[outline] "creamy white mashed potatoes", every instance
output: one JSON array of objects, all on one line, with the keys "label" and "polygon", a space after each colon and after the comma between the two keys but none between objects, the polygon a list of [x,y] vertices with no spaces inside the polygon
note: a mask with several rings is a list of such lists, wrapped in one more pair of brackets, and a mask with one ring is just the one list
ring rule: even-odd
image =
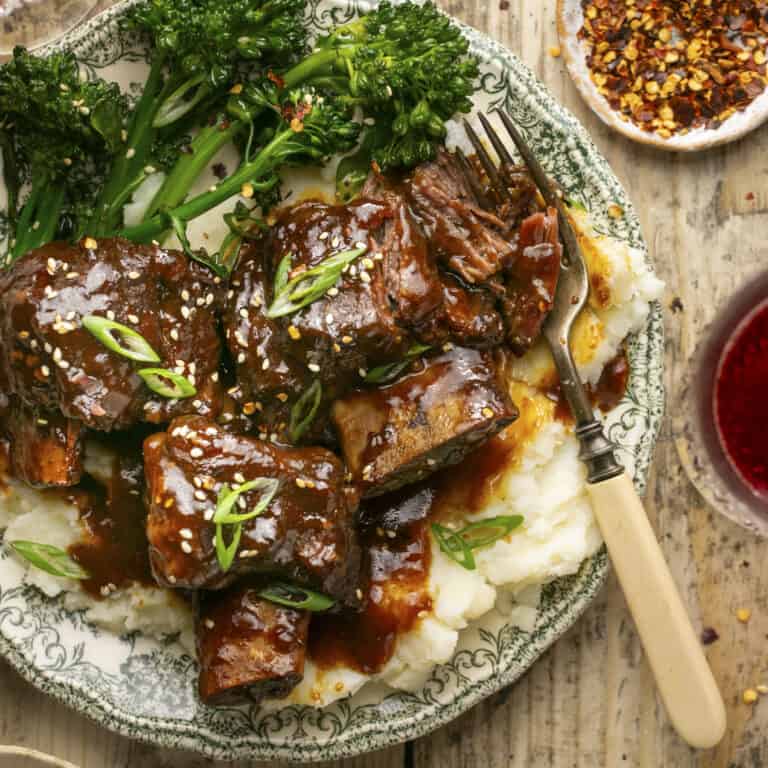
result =
[{"label": "creamy white mashed potatoes", "polygon": [[[321,706],[354,693],[372,681],[403,689],[418,689],[435,665],[452,658],[461,632],[468,624],[496,606],[510,622],[530,631],[534,625],[541,586],[555,578],[575,573],[584,559],[595,553],[601,542],[585,491],[585,470],[578,458],[578,445],[570,429],[555,418],[555,404],[542,393],[558,381],[549,352],[542,342],[509,367],[510,390],[522,416],[502,434],[511,447],[499,477],[483,499],[474,499],[470,516],[465,509],[454,510],[454,519],[468,522],[485,517],[518,514],[525,518],[522,526],[492,546],[476,553],[477,569],[470,572],[451,560],[431,541],[431,566],[427,587],[432,603],[411,629],[398,637],[392,657],[376,675],[366,675],[344,666],[321,670],[308,659],[303,680],[286,702]],[[645,264],[641,253],[593,231],[586,213],[574,211],[592,277],[590,302],[575,328],[573,344],[579,370],[586,381],[596,383],[606,363],[615,355],[626,336],[643,328],[651,301],[660,298],[663,286]],[[81,590],[75,581],[57,578],[30,567],[24,577],[52,597],[63,593],[66,606],[84,610],[88,621],[118,633],[138,630],[158,638],[177,633],[190,653],[194,647],[191,613],[187,605],[168,590],[136,585],[97,601]],[[59,498],[11,483],[0,495],[0,528],[6,528],[6,540],[29,539],[65,548],[83,536],[77,508]],[[218,244],[225,233],[219,215],[195,223],[192,241]],[[294,189],[293,201],[302,194],[320,194],[332,178],[327,171],[310,181],[291,175],[284,180]],[[89,470],[97,475],[106,471],[111,462],[89,449]],[[139,210],[153,190],[148,186],[135,202]],[[265,705],[276,709],[286,701],[273,701]]]}]

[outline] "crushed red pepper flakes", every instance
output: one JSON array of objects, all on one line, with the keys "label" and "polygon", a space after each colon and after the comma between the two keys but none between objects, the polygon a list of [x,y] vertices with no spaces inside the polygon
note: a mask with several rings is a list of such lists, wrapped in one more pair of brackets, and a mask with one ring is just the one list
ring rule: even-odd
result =
[{"label": "crushed red pepper flakes", "polygon": [[703,127],[715,129],[737,112],[747,107],[766,87],[766,47],[768,43],[768,0],[581,0],[585,21],[578,35],[588,46],[586,60],[593,83],[622,120],[632,122],[644,130],[666,138]]}]

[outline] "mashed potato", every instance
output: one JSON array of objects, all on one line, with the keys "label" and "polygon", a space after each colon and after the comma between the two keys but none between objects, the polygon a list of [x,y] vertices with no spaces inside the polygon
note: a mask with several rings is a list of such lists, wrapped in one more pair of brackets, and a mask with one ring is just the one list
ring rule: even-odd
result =
[{"label": "mashed potato", "polygon": [[[585,492],[585,470],[578,458],[578,444],[570,429],[555,418],[555,404],[541,393],[558,381],[553,362],[543,342],[510,366],[510,391],[522,415],[505,433],[516,448],[509,453],[500,478],[470,516],[462,509],[455,512],[466,522],[502,514],[522,514],[524,524],[504,539],[476,553],[477,570],[468,571],[443,554],[434,541],[428,587],[433,607],[397,640],[394,653],[377,675],[366,675],[345,667],[321,670],[309,660],[302,683],[291,694],[287,702],[321,706],[359,691],[365,684],[382,684],[401,689],[418,689],[436,664],[450,660],[467,625],[496,606],[509,622],[529,631],[534,625],[541,586],[554,579],[575,573],[584,559],[595,553],[602,542]],[[572,212],[589,265],[592,285],[589,304],[574,329],[573,346],[579,370],[586,381],[596,383],[606,363],[614,356],[627,335],[644,328],[650,302],[660,297],[663,286],[644,263],[642,253],[594,231],[586,213]],[[87,620],[118,634],[138,630],[158,638],[177,633],[187,650],[194,648],[191,613],[186,604],[170,591],[136,585],[98,601],[83,592],[75,581],[57,578],[30,567],[24,578],[51,596],[63,594],[67,607],[84,610]],[[77,508],[63,500],[11,483],[0,497],[0,528],[6,528],[5,539],[31,539],[65,548],[82,536]],[[215,216],[202,223],[196,237],[218,242],[224,233]],[[92,449],[88,453],[89,471],[97,476],[112,464]],[[294,192],[308,186],[316,194],[323,180],[304,183],[291,176]],[[279,708],[285,701],[272,701],[266,706]]]}]

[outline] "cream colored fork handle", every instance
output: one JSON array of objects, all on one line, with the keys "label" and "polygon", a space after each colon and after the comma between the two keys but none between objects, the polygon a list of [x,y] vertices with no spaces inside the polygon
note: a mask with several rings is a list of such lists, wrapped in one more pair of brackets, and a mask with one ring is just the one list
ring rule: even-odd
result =
[{"label": "cream colored fork handle", "polygon": [[694,748],[710,748],[723,738],[726,726],[725,708],[722,698],[641,502],[628,475],[624,472],[619,476],[587,486],[592,506],[654,675],[657,686],[671,722],[681,737]]}]

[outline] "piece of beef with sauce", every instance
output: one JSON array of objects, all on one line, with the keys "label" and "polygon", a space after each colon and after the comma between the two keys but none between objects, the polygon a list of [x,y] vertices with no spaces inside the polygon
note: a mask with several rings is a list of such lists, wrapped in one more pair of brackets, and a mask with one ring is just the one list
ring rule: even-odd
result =
[{"label": "piece of beef with sauce", "polygon": [[520,229],[516,251],[505,267],[505,284],[501,304],[502,313],[505,322],[507,343],[515,354],[522,355],[530,348],[542,332],[543,324],[553,307],[562,257],[562,246],[559,240],[557,211],[550,207],[546,212],[535,213],[524,220]]},{"label": "piece of beef with sauce", "polygon": [[83,474],[83,442],[84,430],[81,421],[64,418],[59,412],[36,411],[21,403],[17,397],[11,397],[0,415],[0,434],[4,434],[12,449],[9,453],[11,472],[15,478],[33,487],[61,487],[72,486],[80,482]]},{"label": "piece of beef with sauce", "polygon": [[274,604],[258,596],[260,583],[245,579],[222,591],[199,593],[196,629],[199,666],[199,695],[205,704],[232,704],[245,700],[257,703],[264,698],[283,698],[302,680],[308,639],[309,613]]},{"label": "piece of beef with sauce", "polygon": [[[216,320],[224,301],[222,281],[204,266],[187,258],[182,252],[163,249],[154,245],[138,245],[119,238],[101,239],[85,238],[73,246],[56,242],[25,254],[0,275],[0,378],[9,393],[31,408],[62,413],[67,418],[79,420],[88,428],[104,431],[127,428],[139,422],[162,423],[177,415],[193,411],[214,416],[220,408],[223,392],[217,378],[221,349]],[[155,395],[135,372],[142,366],[107,348],[83,326],[83,318],[92,315],[114,320],[140,333],[162,360],[157,366],[169,368],[187,377],[198,388],[195,398],[171,400]]]},{"label": "piece of beef with sauce", "polygon": [[[355,604],[360,554],[354,526],[357,499],[347,490],[343,465],[333,453],[321,447],[290,448],[227,432],[212,421],[197,417],[184,417],[171,423],[167,432],[149,436],[144,445],[148,539],[153,572],[161,585],[193,589],[221,589],[243,574],[269,572],[344,602]],[[277,478],[281,485],[265,511],[242,523],[242,536],[234,562],[227,572],[221,570],[215,548],[216,525],[212,522],[219,492],[224,484],[234,487],[259,478]],[[235,511],[247,512],[259,501],[259,491],[242,492]]]},{"label": "piece of beef with sauce", "polygon": [[[225,321],[227,341],[232,356],[237,362],[237,378],[243,389],[242,400],[249,409],[260,408],[271,431],[277,421],[286,421],[290,403],[319,378],[326,403],[360,382],[366,369],[403,358],[421,327],[425,329],[444,301],[438,271],[418,225],[413,221],[401,196],[391,195],[385,200],[371,201],[363,199],[347,206],[308,201],[282,210],[268,235],[245,251],[233,276]],[[285,254],[291,254],[292,277],[319,264],[327,257],[363,246],[367,249],[340,278],[336,286],[305,308],[275,320],[266,316],[265,309],[274,299],[274,273]]]},{"label": "piece of beef with sauce", "polygon": [[332,415],[347,466],[365,496],[375,496],[421,479],[438,468],[454,464],[517,418],[518,412],[501,382],[492,353],[466,348],[454,348],[414,364],[410,373],[390,385],[356,391],[334,403]]}]

